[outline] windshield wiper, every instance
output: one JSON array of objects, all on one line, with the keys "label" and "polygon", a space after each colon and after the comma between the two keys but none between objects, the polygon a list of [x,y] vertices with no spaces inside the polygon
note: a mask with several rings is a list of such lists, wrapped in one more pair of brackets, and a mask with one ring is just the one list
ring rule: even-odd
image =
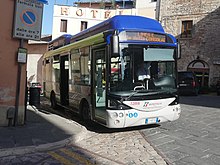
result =
[{"label": "windshield wiper", "polygon": [[121,102],[126,101],[130,98],[136,94],[140,92],[140,90],[139,90],[137,91],[136,91],[132,93],[127,97],[124,99],[125,98],[121,98],[120,102],[121,100]]},{"label": "windshield wiper", "polygon": [[138,90],[134,92],[129,95],[128,97],[124,98],[125,97],[121,98],[120,102],[121,100],[121,102],[124,101],[128,101],[130,98],[139,93],[144,93],[149,96],[150,95],[155,95],[170,94],[175,93],[175,90],[169,91],[171,90]]}]

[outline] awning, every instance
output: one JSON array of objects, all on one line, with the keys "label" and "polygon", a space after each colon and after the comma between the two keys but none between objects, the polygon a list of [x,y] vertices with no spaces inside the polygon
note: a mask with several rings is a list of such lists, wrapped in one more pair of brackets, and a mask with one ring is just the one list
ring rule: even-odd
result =
[{"label": "awning", "polygon": [[41,3],[48,4],[48,1],[46,0],[36,0]]}]

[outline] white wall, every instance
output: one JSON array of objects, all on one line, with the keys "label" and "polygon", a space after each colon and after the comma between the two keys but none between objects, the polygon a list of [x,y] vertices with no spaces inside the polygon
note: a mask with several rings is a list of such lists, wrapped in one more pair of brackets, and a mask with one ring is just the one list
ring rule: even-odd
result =
[{"label": "white wall", "polygon": [[136,3],[137,15],[144,16],[155,19],[156,17],[156,6],[157,2],[152,2],[152,0],[137,0]]},{"label": "white wall", "polygon": [[41,60],[42,54],[28,54],[27,61],[27,80],[30,80],[30,82],[36,82],[41,81],[41,72],[38,71],[42,69],[38,67],[38,64],[43,62]]},{"label": "white wall", "polygon": [[[69,6],[54,5],[53,24],[52,35],[52,39],[54,39],[58,37],[63,34],[72,34],[72,35],[76,34],[80,32],[81,22],[81,21],[85,21],[88,22],[88,28],[101,22],[115,15],[139,15],[149,17],[154,19],[155,18],[155,14],[156,2],[150,2],[150,0],[146,2],[143,0],[137,1],[138,3],[139,8],[135,9],[123,9],[109,10],[101,9],[85,8]],[[61,19],[63,19],[67,20],[67,32],[65,33],[60,32],[60,25]],[[143,3],[145,4],[141,5],[141,1],[145,2]],[[143,5],[148,6],[144,8]]]},{"label": "white wall", "polygon": [[156,6],[156,2],[152,2],[152,0],[136,0],[136,9],[145,8],[155,8]]}]

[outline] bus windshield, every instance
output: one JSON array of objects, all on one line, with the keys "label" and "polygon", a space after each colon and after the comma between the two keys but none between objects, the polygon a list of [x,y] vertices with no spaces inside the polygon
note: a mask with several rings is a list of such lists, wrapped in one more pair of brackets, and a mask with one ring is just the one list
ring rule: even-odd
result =
[{"label": "bus windshield", "polygon": [[111,56],[110,63],[110,75],[109,79],[110,83],[110,92],[131,91],[137,91],[141,90],[141,93],[145,92],[162,91],[166,90],[167,91],[176,91],[176,85],[175,81],[176,77],[175,70],[176,70],[175,65],[174,53],[175,48],[171,47],[154,46],[138,45],[133,45],[125,43],[120,43],[120,54]]}]

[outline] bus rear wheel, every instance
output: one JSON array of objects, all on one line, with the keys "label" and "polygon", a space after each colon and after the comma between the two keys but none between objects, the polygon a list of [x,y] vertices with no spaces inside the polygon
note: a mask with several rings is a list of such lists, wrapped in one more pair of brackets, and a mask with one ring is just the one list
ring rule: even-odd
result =
[{"label": "bus rear wheel", "polygon": [[58,108],[57,107],[57,103],[56,99],[55,92],[52,91],[50,95],[50,97],[51,107],[54,109]]}]

